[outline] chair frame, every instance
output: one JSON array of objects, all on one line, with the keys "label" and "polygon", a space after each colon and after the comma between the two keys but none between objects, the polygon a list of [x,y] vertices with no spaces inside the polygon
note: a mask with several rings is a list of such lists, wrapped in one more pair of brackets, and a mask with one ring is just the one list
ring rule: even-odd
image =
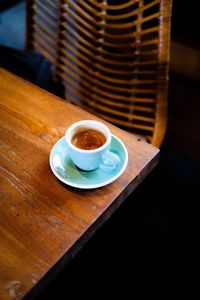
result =
[{"label": "chair frame", "polygon": [[[171,0],[127,0],[114,5],[106,0],[99,1],[63,0],[27,0],[27,30],[26,41],[27,49],[33,51],[37,50],[52,62],[55,79],[61,79],[66,89],[66,100],[71,102],[123,128],[143,137],[149,142],[158,147],[162,144],[167,124],[167,98],[170,44]],[[130,75],[129,68],[125,69],[123,63],[127,56],[126,43],[136,52],[136,65],[139,71],[149,62],[143,57],[150,57],[155,52],[155,63],[156,77],[148,79],[136,77],[131,82],[133,86],[129,84],[128,79]],[[146,30],[150,34],[156,30],[157,38],[150,38],[146,42],[142,36],[146,34],[142,24],[155,19],[158,20],[158,25]],[[145,96],[138,99],[135,93],[148,94],[149,90],[155,95],[149,108],[145,102]],[[155,50],[139,53],[144,46],[155,42]],[[145,10],[159,6],[158,11],[151,15],[145,16]],[[117,44],[118,35],[114,34],[115,30],[121,30],[120,42],[124,40],[125,44]],[[126,93],[125,87],[127,80],[128,92],[133,91],[133,96],[126,99]],[[108,60],[105,55],[109,55],[113,60],[111,68],[107,66]],[[127,37],[131,34],[134,41],[130,43],[129,39],[124,36],[129,27],[131,31],[127,31]],[[122,65],[119,69],[120,77],[115,74],[115,66]],[[144,115],[134,115],[137,109],[144,111]],[[95,60],[96,46],[98,46],[98,56],[101,61]],[[92,35],[100,38],[90,43],[90,39]],[[124,10],[127,8],[136,6],[135,10]],[[147,117],[152,110],[154,117]],[[137,100],[145,103],[137,106]],[[151,133],[142,135],[145,129]],[[77,48],[72,47],[75,39]],[[147,82],[151,83],[149,88],[145,86]],[[114,49],[111,54],[106,49]],[[114,90],[115,88],[120,91],[118,95]],[[95,62],[91,64],[91,56]],[[113,59],[117,54],[120,58]],[[113,14],[107,14],[110,9]],[[140,61],[139,55],[144,55]],[[130,98],[133,102],[127,104]],[[78,79],[82,84],[77,85]],[[119,47],[123,47],[120,54]],[[115,53],[114,47],[119,50]],[[136,66],[134,73],[138,71]],[[125,102],[121,100],[124,96]],[[110,77],[106,76],[109,72]],[[91,79],[93,83],[91,88]]]}]

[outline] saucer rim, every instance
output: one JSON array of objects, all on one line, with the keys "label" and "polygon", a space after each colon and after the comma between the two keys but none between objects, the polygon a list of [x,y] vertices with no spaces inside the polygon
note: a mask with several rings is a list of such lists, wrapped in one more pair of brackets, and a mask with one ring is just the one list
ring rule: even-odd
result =
[{"label": "saucer rim", "polygon": [[101,183],[97,184],[90,184],[92,185],[86,184],[88,185],[82,184],[78,184],[74,183],[74,185],[72,182],[68,181],[58,174],[53,166],[52,157],[54,150],[56,147],[61,141],[61,140],[65,139],[65,136],[64,136],[57,141],[52,148],[50,152],[49,159],[50,167],[53,173],[60,181],[69,186],[81,189],[93,189],[105,186],[113,182],[120,177],[125,170],[127,166],[128,162],[128,152],[126,147],[119,137],[113,134],[111,134],[111,139],[112,137],[115,139],[120,143],[124,151],[125,155],[125,157],[123,165],[119,172],[113,177],[111,175],[111,178]]}]

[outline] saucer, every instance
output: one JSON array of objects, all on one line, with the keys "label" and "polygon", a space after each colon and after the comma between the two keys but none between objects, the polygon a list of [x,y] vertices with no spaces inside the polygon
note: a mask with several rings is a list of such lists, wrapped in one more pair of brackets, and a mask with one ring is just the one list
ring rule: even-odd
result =
[{"label": "saucer", "polygon": [[99,169],[89,172],[78,169],[71,160],[67,151],[67,149],[65,137],[62,137],[54,146],[51,151],[50,156],[50,166],[52,171],[57,178],[64,183],[73,187],[84,189],[91,189],[101,187],[106,185],[112,182],[118,178],[124,171],[127,165],[128,159],[128,153],[126,148],[122,141],[118,138],[112,134],[111,145],[109,151],[110,155],[116,158],[118,162],[114,168],[110,168],[103,165],[99,167]]}]

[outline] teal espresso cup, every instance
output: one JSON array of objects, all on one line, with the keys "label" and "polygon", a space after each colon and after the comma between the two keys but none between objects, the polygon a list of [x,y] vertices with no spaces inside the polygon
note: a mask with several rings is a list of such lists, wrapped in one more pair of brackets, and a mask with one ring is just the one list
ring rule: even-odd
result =
[{"label": "teal espresso cup", "polygon": [[70,157],[74,164],[80,169],[84,171],[91,171],[95,170],[99,168],[103,162],[105,155],[109,150],[111,142],[111,133],[108,127],[104,124],[100,122],[93,120],[84,120],[73,123],[66,131],[65,137],[67,145],[67,149]]}]

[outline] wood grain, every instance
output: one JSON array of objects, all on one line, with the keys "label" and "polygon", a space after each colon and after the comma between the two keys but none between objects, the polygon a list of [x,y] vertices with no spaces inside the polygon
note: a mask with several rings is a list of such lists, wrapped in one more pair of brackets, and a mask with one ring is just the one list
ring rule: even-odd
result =
[{"label": "wood grain", "polygon": [[24,297],[28,299],[34,299],[42,288],[64,267],[95,232],[112,214],[117,208],[136,187],[158,162],[158,149],[128,133],[104,121],[109,127],[112,133],[119,137],[126,145],[129,155],[129,163],[123,175],[113,183],[102,188],[91,190],[81,190],[69,187],[60,183],[51,172],[49,164],[49,155],[54,143],[64,135],[68,126],[77,120],[88,119],[100,120],[98,118],[83,110],[56,97],[0,68],[0,203],[0,300],[20,299]]}]

